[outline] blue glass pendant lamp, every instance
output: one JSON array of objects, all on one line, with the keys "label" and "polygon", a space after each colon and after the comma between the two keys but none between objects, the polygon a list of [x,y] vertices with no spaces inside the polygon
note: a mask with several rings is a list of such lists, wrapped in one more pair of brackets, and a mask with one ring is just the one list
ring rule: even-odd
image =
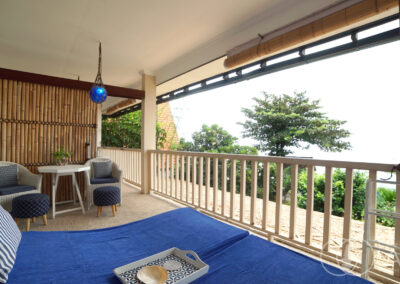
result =
[{"label": "blue glass pendant lamp", "polygon": [[90,91],[90,97],[92,101],[98,104],[100,104],[104,102],[107,98],[107,92],[105,88],[104,87],[101,76],[102,67],[101,62],[102,57],[101,52],[101,41],[99,44],[99,55],[98,68],[98,72],[93,86]]}]

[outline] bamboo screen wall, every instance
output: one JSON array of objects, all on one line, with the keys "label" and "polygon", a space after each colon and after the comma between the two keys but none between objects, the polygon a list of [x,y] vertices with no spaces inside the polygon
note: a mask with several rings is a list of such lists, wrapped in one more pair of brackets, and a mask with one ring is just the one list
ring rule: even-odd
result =
[{"label": "bamboo screen wall", "polygon": [[[94,157],[96,152],[96,121],[97,105],[90,100],[89,94],[86,90],[58,87],[10,80],[0,79],[0,126],[1,142],[0,160],[16,162],[25,166],[35,174],[38,166],[54,164],[52,154],[58,147],[64,146],[66,150],[74,152],[69,163],[78,164],[84,163],[86,159],[86,150],[85,145],[88,141],[91,146],[91,156]],[[57,201],[72,200],[72,190],[66,190],[66,187],[72,187],[71,177],[61,177],[57,194]],[[43,176],[42,192],[51,196],[51,177],[48,173]],[[78,182],[82,193],[84,189],[83,174],[78,174]]]}]

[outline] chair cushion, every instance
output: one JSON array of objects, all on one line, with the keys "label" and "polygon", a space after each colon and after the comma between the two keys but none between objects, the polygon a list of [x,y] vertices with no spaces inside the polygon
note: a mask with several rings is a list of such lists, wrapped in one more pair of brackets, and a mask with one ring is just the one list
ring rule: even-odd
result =
[{"label": "chair cushion", "polygon": [[0,177],[1,175],[0,183],[0,187],[4,187],[9,186],[16,185],[18,184],[17,173],[17,165],[15,164],[10,164],[12,165],[5,166],[1,166],[0,169]]},{"label": "chair cushion", "polygon": [[44,194],[38,194],[35,193],[31,194],[27,194],[17,197],[12,200],[12,210],[11,215],[15,218],[29,218],[41,216],[45,215],[49,212],[50,204],[50,200],[48,195]]},{"label": "chair cushion", "polygon": [[11,185],[13,186],[0,187],[0,196],[5,195],[12,194],[34,190],[35,188],[34,186],[24,185]]},{"label": "chair cushion", "polygon": [[103,162],[93,162],[92,164],[94,173],[93,177],[96,178],[102,178],[111,177],[112,175],[112,161],[107,161]]},{"label": "chair cushion", "polygon": [[16,224],[8,212],[3,209],[0,204],[0,283],[7,283],[8,275],[11,271],[14,265],[15,260],[18,247],[21,240],[21,234]]},{"label": "chair cushion", "polygon": [[117,183],[118,181],[112,177],[106,177],[104,178],[93,178],[90,180],[91,184],[104,184],[113,183]]},{"label": "chair cushion", "polygon": [[93,195],[94,204],[97,206],[107,206],[117,204],[121,202],[120,188],[112,186],[107,186],[105,187],[101,187],[94,190]]}]

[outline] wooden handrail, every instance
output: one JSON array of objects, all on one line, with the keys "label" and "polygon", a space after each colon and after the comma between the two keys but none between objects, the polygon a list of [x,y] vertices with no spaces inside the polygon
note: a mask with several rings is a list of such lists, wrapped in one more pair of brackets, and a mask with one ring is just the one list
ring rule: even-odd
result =
[{"label": "wooden handrail", "polygon": [[390,172],[396,164],[373,163],[361,162],[344,161],[334,160],[325,160],[306,158],[292,158],[288,157],[266,156],[246,155],[234,154],[210,153],[192,152],[178,151],[156,150],[150,150],[149,153],[156,153],[177,154],[186,156],[187,155],[199,157],[202,156],[202,157],[219,158],[242,160],[250,161],[267,162],[282,163],[286,165],[298,165],[307,166],[312,165],[317,166],[339,168],[350,168],[362,170],[374,170]]}]

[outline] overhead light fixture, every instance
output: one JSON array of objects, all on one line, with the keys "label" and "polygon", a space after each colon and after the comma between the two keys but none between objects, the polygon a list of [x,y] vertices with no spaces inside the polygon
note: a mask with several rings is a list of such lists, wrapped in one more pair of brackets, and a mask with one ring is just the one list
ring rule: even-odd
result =
[{"label": "overhead light fixture", "polygon": [[93,86],[90,91],[90,97],[92,101],[98,104],[100,104],[104,102],[107,98],[107,92],[105,88],[104,87],[101,76],[102,66],[102,61],[101,63],[102,58],[101,47],[101,41],[99,44],[99,51],[98,68],[98,72]]}]

